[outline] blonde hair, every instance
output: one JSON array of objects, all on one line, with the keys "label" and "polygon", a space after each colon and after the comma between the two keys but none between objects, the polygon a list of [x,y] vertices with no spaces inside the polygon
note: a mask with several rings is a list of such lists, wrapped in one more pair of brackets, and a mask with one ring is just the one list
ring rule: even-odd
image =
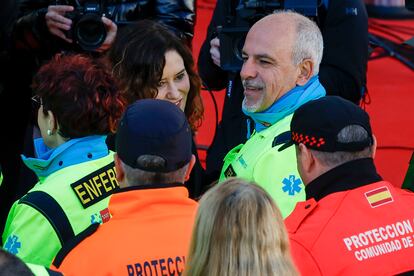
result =
[{"label": "blonde hair", "polygon": [[271,198],[265,191],[254,183],[235,178],[230,178],[225,182],[210,189],[201,199],[195,223],[186,267],[184,274],[189,276],[214,275],[226,276],[271,275],[297,275],[291,259],[288,243],[288,239],[283,220],[280,212]]}]

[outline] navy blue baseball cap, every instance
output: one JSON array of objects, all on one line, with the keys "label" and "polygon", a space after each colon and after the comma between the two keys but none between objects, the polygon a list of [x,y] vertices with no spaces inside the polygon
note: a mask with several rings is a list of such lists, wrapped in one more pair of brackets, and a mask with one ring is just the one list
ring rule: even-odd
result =
[{"label": "navy blue baseball cap", "polygon": [[[373,144],[373,139],[369,116],[364,110],[355,104],[338,96],[327,96],[311,101],[303,105],[296,110],[292,118],[291,125],[291,139],[278,150],[280,151],[294,144],[303,144],[308,148],[319,151],[328,152],[344,151],[349,152],[353,152],[360,151]],[[364,128],[368,132],[368,137],[361,141],[345,143],[339,142],[337,138],[340,131],[344,128],[351,125],[358,125]]]},{"label": "navy blue baseball cap", "polygon": [[[181,168],[190,162],[192,155],[192,133],[184,113],[175,105],[165,100],[149,99],[139,100],[127,107],[121,119],[117,130],[116,139],[116,150],[119,157],[122,161],[130,167],[152,172],[171,172]],[[145,156],[156,156],[164,160],[161,165],[154,166],[145,161]]]}]

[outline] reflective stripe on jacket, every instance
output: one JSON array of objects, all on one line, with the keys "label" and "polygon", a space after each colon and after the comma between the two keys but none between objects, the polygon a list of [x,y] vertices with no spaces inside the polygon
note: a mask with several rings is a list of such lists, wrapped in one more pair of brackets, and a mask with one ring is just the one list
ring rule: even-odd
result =
[{"label": "reflective stripe on jacket", "polygon": [[[43,182],[38,182],[28,194],[14,203],[9,213],[2,238],[5,249],[21,258],[25,262],[42,265],[49,267],[53,259],[65,241],[56,231],[62,221],[71,227],[64,227],[63,231],[69,231],[69,237],[79,233],[93,223],[99,223],[109,219],[109,213],[107,208],[109,200],[108,195],[120,187],[116,180],[113,159],[113,152],[110,152],[107,156],[61,169],[46,177]],[[54,203],[56,208],[37,206],[33,203],[37,197],[31,195],[40,195]],[[25,200],[32,196],[33,200]],[[42,204],[43,200],[36,202]]]}]

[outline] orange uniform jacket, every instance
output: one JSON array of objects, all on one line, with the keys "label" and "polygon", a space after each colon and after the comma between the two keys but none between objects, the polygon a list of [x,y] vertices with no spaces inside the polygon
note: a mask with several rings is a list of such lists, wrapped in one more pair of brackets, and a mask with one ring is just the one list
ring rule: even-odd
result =
[{"label": "orange uniform jacket", "polygon": [[188,249],[197,206],[196,202],[188,198],[188,191],[184,186],[170,185],[160,185],[156,188],[152,185],[133,187],[121,190],[111,196],[109,207],[112,217],[105,225],[100,226],[93,234],[82,241],[65,256],[63,256],[68,249],[64,247],[56,258],[52,267],[56,268],[66,276],[75,275],[180,275],[185,265],[185,259]]},{"label": "orange uniform jacket", "polygon": [[[356,182],[360,181],[365,182],[369,179],[375,179],[376,173],[370,158],[347,163],[327,173],[306,187],[307,195],[312,188],[317,201],[313,198],[298,204],[292,214],[285,221],[289,232],[292,254],[301,275],[391,275],[414,270],[414,193],[397,188],[385,181],[369,182],[359,186]],[[357,176],[370,167],[372,173],[361,177]]]}]

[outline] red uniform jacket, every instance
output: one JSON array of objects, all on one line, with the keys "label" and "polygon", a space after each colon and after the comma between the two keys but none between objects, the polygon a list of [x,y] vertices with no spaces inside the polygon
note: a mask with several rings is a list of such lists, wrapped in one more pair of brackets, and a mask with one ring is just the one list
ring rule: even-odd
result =
[{"label": "red uniform jacket", "polygon": [[91,235],[83,240],[65,256],[64,252],[67,248],[62,249],[54,261],[54,265],[67,276],[74,275],[180,275],[183,271],[191,237],[192,229],[198,204],[189,198],[187,189],[181,185],[180,187],[167,186],[156,188],[147,184],[146,188],[141,186],[121,190],[111,196],[109,207],[112,217],[108,222],[101,226]]},{"label": "red uniform jacket", "polygon": [[[306,192],[315,196],[317,200],[313,198],[298,204],[292,214],[286,219],[286,223],[290,237],[292,255],[301,275],[391,275],[414,270],[414,193],[396,187],[385,181],[377,181],[368,185],[366,182],[379,177],[376,173],[371,159],[362,159],[357,161],[353,161],[332,170],[316,180],[312,181],[306,188]],[[371,172],[367,172],[366,168],[371,168]]]}]

